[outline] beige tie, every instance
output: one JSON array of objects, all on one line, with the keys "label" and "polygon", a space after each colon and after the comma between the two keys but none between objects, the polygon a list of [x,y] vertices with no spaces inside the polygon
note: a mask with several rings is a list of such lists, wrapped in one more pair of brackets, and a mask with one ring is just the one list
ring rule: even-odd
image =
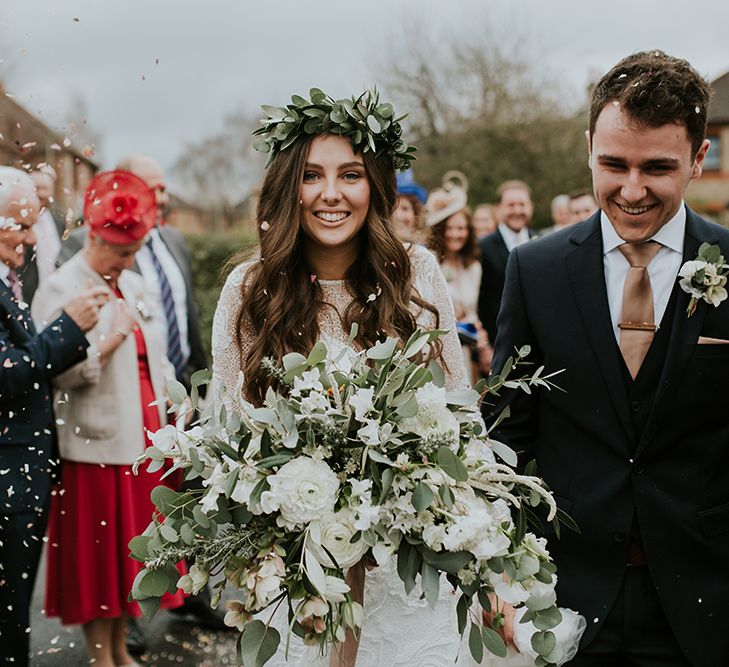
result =
[{"label": "beige tie", "polygon": [[647,268],[653,258],[660,248],[660,243],[653,241],[639,243],[626,243],[617,247],[630,263],[624,286],[620,327],[620,349],[632,378],[636,377],[654,338],[655,332],[653,297],[650,278]]}]

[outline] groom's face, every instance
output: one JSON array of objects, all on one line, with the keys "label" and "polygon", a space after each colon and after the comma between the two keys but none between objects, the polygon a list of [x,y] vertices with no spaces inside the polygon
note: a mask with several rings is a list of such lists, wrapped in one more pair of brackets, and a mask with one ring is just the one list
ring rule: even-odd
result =
[{"label": "groom's face", "polygon": [[611,103],[604,108],[598,117],[592,137],[588,136],[589,151],[595,196],[600,207],[607,215],[619,236],[628,243],[648,240],[676,214],[690,180],[700,177],[709,142],[705,141],[693,160],[691,143],[685,125],[671,123],[657,127],[646,127],[638,124],[615,104]]}]

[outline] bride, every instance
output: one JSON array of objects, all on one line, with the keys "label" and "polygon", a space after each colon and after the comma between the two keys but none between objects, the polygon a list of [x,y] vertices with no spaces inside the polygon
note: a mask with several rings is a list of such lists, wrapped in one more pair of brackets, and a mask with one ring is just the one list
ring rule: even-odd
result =
[{"label": "bride", "polygon": [[[403,153],[399,124],[393,122],[358,125],[345,116],[328,114],[318,123],[285,127],[265,139],[272,156],[261,189],[257,213],[260,242],[260,258],[237,265],[226,281],[216,310],[213,332],[213,371],[215,388],[225,387],[227,392],[241,392],[252,403],[260,404],[272,380],[260,363],[266,356],[279,360],[289,352],[307,352],[318,339],[346,342],[353,322],[359,325],[356,343],[368,347],[387,335],[406,340],[417,328],[442,329],[449,331],[433,354],[444,369],[447,388],[464,387],[467,381],[446,284],[434,257],[418,245],[405,248],[393,233],[391,219],[397,200],[395,168],[406,166],[410,156]],[[359,643],[351,639],[325,659],[318,656],[318,647],[307,647],[293,635],[286,655],[287,618],[284,611],[272,621],[282,634],[281,648],[268,665],[341,665],[376,666],[452,665],[460,651],[465,665],[469,648],[460,646],[455,610],[456,599],[444,578],[441,583],[441,599],[434,609],[427,605],[417,588],[408,597],[393,565],[368,570],[361,564],[350,569],[349,580],[354,595],[363,598],[365,618]],[[391,105],[379,105],[377,109],[393,117]],[[267,622],[270,613],[262,612],[261,619]],[[317,99],[333,103],[321,93]],[[294,104],[308,102],[295,96]]]}]

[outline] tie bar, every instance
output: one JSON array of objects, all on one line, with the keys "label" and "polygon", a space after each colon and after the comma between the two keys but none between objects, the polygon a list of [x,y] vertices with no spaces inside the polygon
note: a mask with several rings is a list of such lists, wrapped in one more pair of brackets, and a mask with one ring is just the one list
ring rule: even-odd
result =
[{"label": "tie bar", "polygon": [[618,328],[622,330],[627,330],[650,331],[655,332],[657,328],[656,324],[645,322],[618,322]]}]

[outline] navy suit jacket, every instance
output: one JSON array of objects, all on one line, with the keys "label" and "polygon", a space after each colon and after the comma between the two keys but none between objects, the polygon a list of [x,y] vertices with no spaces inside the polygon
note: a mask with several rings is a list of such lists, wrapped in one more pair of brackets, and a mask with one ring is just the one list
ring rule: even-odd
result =
[{"label": "navy suit jacket", "polygon": [[50,472],[55,464],[55,452],[52,378],[85,358],[88,342],[83,332],[65,312],[40,333],[36,332],[26,304],[19,305],[6,284],[0,280],[0,468],[4,473],[0,478],[0,514],[29,511],[46,505],[50,488]]},{"label": "navy suit jacket", "polygon": [[[672,321],[665,356],[656,373],[652,402],[645,406],[629,401],[621,358],[611,322],[604,273],[599,211],[587,221],[516,248],[509,258],[492,368],[498,373],[516,346],[531,345],[531,360],[551,371],[566,370],[554,380],[564,390],[504,393],[512,414],[493,435],[521,452],[523,460],[537,459],[538,471],[552,489],[558,504],[580,525],[581,534],[564,529],[560,540],[548,529],[549,547],[558,567],[558,603],[582,612],[589,622],[582,643],[587,645],[596,635],[616,599],[624,578],[632,522],[635,516],[650,573],[669,622],[687,658],[697,667],[729,666],[729,577],[725,571],[729,562],[729,344],[699,344],[699,336],[729,340],[729,299],[716,307],[701,301],[691,317],[685,314],[690,296],[674,284]],[[724,257],[729,257],[729,230],[701,218],[688,209],[683,262],[694,259],[702,242],[720,245]],[[638,432],[633,422],[635,410],[647,410],[643,428]]]}]

